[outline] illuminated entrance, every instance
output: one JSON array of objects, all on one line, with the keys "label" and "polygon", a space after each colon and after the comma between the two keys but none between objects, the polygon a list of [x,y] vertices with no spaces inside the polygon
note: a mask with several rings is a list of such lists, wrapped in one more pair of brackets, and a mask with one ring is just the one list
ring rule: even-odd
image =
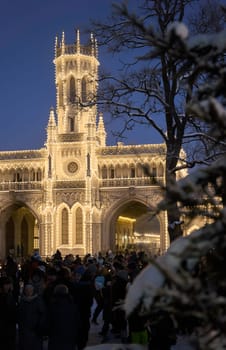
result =
[{"label": "illuminated entrance", "polygon": [[159,221],[157,217],[151,219],[152,213],[148,207],[143,204],[136,201],[132,201],[120,208],[120,212],[117,213],[118,215],[116,219],[115,230],[115,246],[117,250],[130,249],[149,251],[153,254],[158,254],[160,247],[160,225]]},{"label": "illuminated entrance", "polygon": [[1,256],[6,256],[10,254],[17,258],[21,258],[26,257],[34,252],[34,249],[39,249],[39,235],[38,224],[37,220],[31,211],[26,207],[22,205],[15,204],[7,208],[1,218],[1,233],[2,237],[1,252]]}]

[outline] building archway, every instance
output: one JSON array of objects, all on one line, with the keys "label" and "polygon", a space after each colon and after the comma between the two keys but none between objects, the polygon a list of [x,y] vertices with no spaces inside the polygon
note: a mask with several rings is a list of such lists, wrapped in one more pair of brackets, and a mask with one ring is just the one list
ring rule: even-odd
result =
[{"label": "building archway", "polygon": [[9,206],[2,211],[0,219],[0,234],[1,238],[0,249],[0,256],[3,260],[10,254],[18,259],[26,257],[33,254],[34,250],[39,250],[39,236],[38,221],[34,214],[28,207],[21,203],[17,203]]},{"label": "building archway", "polygon": [[117,251],[128,249],[133,250],[142,250],[154,254],[158,254],[161,248],[161,233],[163,230],[163,225],[159,217],[155,217],[151,220],[153,210],[145,204],[137,200],[131,200],[118,205],[110,212],[113,214],[107,216],[107,224],[103,234],[103,247]]}]

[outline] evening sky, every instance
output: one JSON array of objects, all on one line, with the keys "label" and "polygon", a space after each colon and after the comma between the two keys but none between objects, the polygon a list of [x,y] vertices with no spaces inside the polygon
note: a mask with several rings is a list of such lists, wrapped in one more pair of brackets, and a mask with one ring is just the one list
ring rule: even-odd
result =
[{"label": "evening sky", "polygon": [[[81,31],[81,43],[83,43],[83,36],[91,19],[97,19],[104,20],[111,11],[112,0],[1,0],[0,7],[0,74],[1,78],[0,91],[0,118],[1,122],[0,135],[0,150],[38,149],[44,146],[46,139],[46,128],[48,121],[50,108],[56,106],[54,74],[54,45],[56,35],[60,38],[64,30],[66,44],[74,43],[77,29]],[[156,142],[151,136],[151,130],[136,130],[127,134],[126,144],[147,143]],[[109,60],[117,70],[117,58],[106,56],[105,52],[100,47],[99,58],[101,66],[109,65]],[[113,145],[117,141],[112,135],[112,131],[117,130],[117,125],[113,124],[107,117],[105,123],[108,136],[107,143]]]}]

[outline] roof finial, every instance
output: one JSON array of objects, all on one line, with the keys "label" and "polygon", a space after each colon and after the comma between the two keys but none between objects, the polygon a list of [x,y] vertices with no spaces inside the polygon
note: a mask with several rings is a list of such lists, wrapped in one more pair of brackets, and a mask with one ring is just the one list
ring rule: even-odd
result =
[{"label": "roof finial", "polygon": [[57,53],[58,43],[58,38],[56,35],[55,40],[55,59],[57,57]]},{"label": "roof finial", "polygon": [[77,30],[77,42],[76,40],[77,48],[77,53],[80,53],[80,33],[78,28]]},{"label": "roof finial", "polygon": [[62,35],[62,43],[61,41],[63,47],[64,44],[65,46],[65,34],[63,30]]},{"label": "roof finial", "polygon": [[62,40],[61,40],[62,54],[66,53],[65,52],[65,36],[63,31],[62,33]]}]

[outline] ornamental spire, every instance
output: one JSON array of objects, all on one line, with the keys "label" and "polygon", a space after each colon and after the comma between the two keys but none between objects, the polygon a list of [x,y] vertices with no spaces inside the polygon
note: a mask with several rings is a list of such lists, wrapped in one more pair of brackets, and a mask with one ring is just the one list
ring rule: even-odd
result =
[{"label": "ornamental spire", "polygon": [[97,133],[98,136],[100,141],[100,145],[102,146],[106,146],[106,133],[104,123],[103,117],[103,113],[100,113],[99,116],[99,120],[98,124]]},{"label": "ornamental spire", "polygon": [[62,33],[62,40],[61,40],[62,54],[66,53],[65,52],[65,35],[63,31]]},{"label": "ornamental spire", "polygon": [[77,49],[77,53],[80,53],[80,33],[78,28],[77,33],[76,38],[77,36],[76,41]]},{"label": "ornamental spire", "polygon": [[57,53],[58,43],[58,38],[56,35],[55,40],[55,59],[57,57]]}]

